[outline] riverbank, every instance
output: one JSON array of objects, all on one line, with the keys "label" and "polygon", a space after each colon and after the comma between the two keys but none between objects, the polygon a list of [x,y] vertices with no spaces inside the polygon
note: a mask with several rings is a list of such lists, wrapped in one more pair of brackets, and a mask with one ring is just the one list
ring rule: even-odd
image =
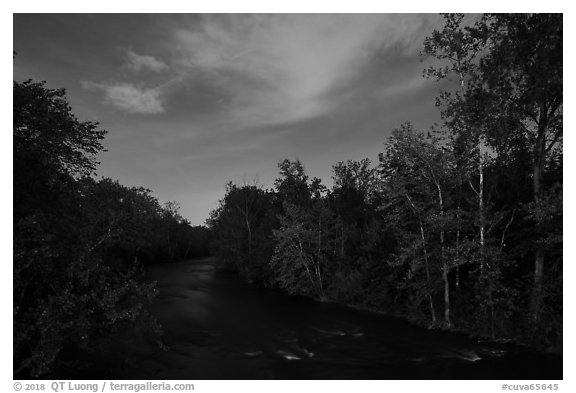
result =
[{"label": "riverbank", "polygon": [[[427,321],[412,317],[400,312],[391,313],[383,310],[367,306],[364,304],[344,303],[331,299],[319,299],[312,297],[306,297],[312,300],[321,303],[327,303],[339,305],[352,309],[368,312],[383,316],[401,319],[417,327],[442,332],[447,332],[464,336],[469,339],[487,343],[493,343],[501,345],[514,345],[545,354],[552,354],[561,356],[563,353],[562,343],[546,346],[536,346],[517,337],[492,337],[468,330],[456,324],[449,327],[442,323],[438,323],[434,325]],[[223,273],[238,277],[238,279],[242,279],[241,275],[231,267],[218,261],[215,257],[206,259],[206,262],[210,262],[214,263],[215,268]],[[278,289],[271,289],[286,296],[291,296]],[[259,289],[263,286],[256,285]],[[253,283],[247,283],[253,285]]]},{"label": "riverbank", "polygon": [[164,332],[163,342],[169,350],[163,351],[153,344],[134,346],[130,360],[118,372],[123,378],[168,379],[454,379],[562,379],[562,358],[507,344],[477,341],[458,333],[421,328],[405,320],[381,313],[328,302],[317,302],[307,298],[286,296],[277,291],[259,288],[241,281],[238,277],[217,269],[218,262],[214,257],[200,260],[150,267],[147,273],[148,279],[157,281],[159,293],[150,310],[162,325]]}]

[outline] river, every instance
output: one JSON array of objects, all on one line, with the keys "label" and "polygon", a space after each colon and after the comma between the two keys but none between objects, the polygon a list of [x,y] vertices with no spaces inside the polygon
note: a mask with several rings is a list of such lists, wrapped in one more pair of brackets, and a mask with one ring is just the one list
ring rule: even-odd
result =
[{"label": "river", "polygon": [[150,310],[163,326],[165,351],[153,345],[138,345],[117,377],[123,379],[173,379],[196,380],[231,379],[514,379],[562,379],[562,356],[538,353],[522,347],[474,340],[458,334],[424,329],[397,318],[355,309],[341,305],[285,296],[279,293],[258,288],[242,282],[234,276],[216,271],[212,258],[150,267],[147,273],[149,280],[157,280],[159,293]]}]

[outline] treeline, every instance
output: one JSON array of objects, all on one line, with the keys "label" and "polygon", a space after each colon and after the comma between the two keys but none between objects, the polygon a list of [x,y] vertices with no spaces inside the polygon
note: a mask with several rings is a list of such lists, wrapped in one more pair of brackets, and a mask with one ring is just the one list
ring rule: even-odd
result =
[{"label": "treeline", "polygon": [[79,354],[93,351],[115,332],[125,327],[137,325],[143,330],[158,334],[160,329],[144,309],[155,294],[155,286],[143,284],[141,265],[159,263],[208,255],[209,232],[205,227],[193,227],[178,214],[178,203],[171,202],[161,206],[150,190],[125,186],[106,178],[95,180],[92,176],[97,166],[96,154],[103,150],[101,142],[105,134],[95,123],[79,121],[72,113],[63,89],[57,90],[47,88],[44,83],[14,82],[13,130],[14,200],[13,209],[14,261],[13,280],[14,378],[48,376],[58,367],[76,368]]},{"label": "treeline", "polygon": [[443,29],[434,32],[425,40],[423,55],[436,61],[424,74],[431,78],[455,80],[453,89],[441,93],[436,100],[444,123],[424,132],[407,123],[393,131],[375,165],[368,160],[340,162],[333,166],[333,188],[327,189],[318,178],[309,179],[301,162],[286,160],[279,163],[280,174],[272,190],[253,185],[228,185],[224,197],[207,222],[216,235],[215,252],[247,280],[294,294],[358,305],[404,316],[427,325],[453,328],[488,337],[517,340],[539,346],[561,348],[562,336],[562,15],[537,14],[485,15],[473,25],[463,26],[464,15],[448,14]]}]

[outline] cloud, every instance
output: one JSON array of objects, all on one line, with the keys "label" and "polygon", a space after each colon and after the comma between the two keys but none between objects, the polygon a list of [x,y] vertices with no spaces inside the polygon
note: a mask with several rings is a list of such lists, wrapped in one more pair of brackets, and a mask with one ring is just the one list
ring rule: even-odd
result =
[{"label": "cloud", "polygon": [[180,62],[188,72],[198,78],[209,78],[229,95],[227,114],[235,121],[247,126],[288,123],[322,116],[334,109],[331,92],[353,82],[376,56],[384,56],[391,51],[407,56],[415,56],[423,39],[423,33],[435,17],[429,16],[387,14],[276,15],[204,15],[189,28],[177,30],[175,36],[183,56]]},{"label": "cloud", "polygon": [[155,72],[160,72],[168,69],[167,64],[160,60],[159,60],[152,56],[146,55],[141,55],[137,54],[130,49],[127,54],[128,67],[136,71],[149,70]]},{"label": "cloud", "polygon": [[101,83],[96,83],[88,81],[82,81],[81,84],[83,88],[90,90],[100,90],[104,92],[104,103],[112,106],[131,114],[157,114],[165,112],[162,100],[162,88],[139,88],[130,83],[109,84]]}]

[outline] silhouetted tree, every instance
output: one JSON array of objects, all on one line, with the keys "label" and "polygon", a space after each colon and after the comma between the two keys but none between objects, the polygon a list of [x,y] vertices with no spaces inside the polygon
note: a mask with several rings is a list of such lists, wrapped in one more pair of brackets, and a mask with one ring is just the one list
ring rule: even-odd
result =
[{"label": "silhouetted tree", "polygon": [[[96,154],[102,150],[101,140],[105,133],[94,123],[78,121],[67,103],[64,90],[47,89],[44,84],[29,82],[14,83],[14,290],[14,376],[46,376],[63,360],[74,360],[62,355],[72,350],[93,350],[97,342],[122,327],[149,319],[143,307],[155,294],[154,286],[140,283],[138,267],[133,262],[114,267],[101,258],[101,248],[114,236],[118,221],[102,212],[95,220],[94,211],[99,207],[91,205],[86,194],[85,181],[78,178],[91,174],[96,166]],[[159,328],[152,322],[152,329]]]}]

